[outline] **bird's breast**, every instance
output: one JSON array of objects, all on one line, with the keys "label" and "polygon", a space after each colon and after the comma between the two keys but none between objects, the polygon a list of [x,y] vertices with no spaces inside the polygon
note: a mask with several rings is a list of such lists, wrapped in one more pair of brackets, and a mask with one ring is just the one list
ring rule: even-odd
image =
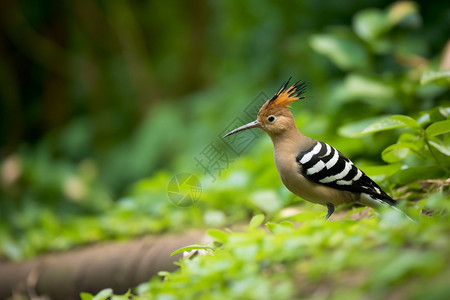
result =
[{"label": "bird's breast", "polygon": [[293,193],[305,200],[315,203],[325,205],[328,203],[332,203],[336,205],[346,202],[351,202],[350,195],[347,193],[331,188],[321,184],[314,183],[301,174],[301,170],[302,166],[296,162],[296,153],[289,154],[285,153],[275,153],[275,163],[280,177],[284,185]]}]

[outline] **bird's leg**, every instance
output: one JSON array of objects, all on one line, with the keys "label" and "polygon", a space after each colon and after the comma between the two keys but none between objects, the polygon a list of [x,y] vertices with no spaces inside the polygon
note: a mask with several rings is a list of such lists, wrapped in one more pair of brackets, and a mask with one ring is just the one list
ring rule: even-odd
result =
[{"label": "bird's leg", "polygon": [[334,213],[335,209],[334,205],[331,203],[327,203],[328,212],[325,218],[325,220],[328,220],[330,216]]}]

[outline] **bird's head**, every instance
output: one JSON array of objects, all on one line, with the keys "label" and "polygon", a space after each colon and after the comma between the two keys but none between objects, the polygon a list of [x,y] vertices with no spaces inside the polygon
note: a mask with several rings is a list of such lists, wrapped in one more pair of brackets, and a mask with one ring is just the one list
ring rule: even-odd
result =
[{"label": "bird's head", "polygon": [[279,90],[275,94],[275,95],[266,101],[259,111],[256,120],[231,131],[224,136],[225,137],[241,131],[253,128],[260,128],[272,137],[276,136],[293,127],[295,128],[295,121],[293,116],[289,109],[289,104],[294,101],[305,98],[303,95],[306,89],[306,84],[300,81],[296,83],[288,88],[288,85],[291,78],[284,82]]}]

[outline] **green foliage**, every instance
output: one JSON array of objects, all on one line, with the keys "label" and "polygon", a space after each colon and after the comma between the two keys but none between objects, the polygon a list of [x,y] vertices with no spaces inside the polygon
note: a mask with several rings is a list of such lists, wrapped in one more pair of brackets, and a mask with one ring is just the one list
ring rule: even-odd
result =
[{"label": "green foliage", "polygon": [[176,250],[170,254],[172,256],[176,254],[181,253],[186,251],[187,252],[194,250],[213,250],[213,248],[209,246],[199,245],[192,245],[190,246],[183,247],[181,248]]},{"label": "green foliage", "polygon": [[[86,11],[78,2],[42,6],[28,0],[10,6],[11,13],[2,15],[7,45],[2,49],[0,78],[3,112],[13,108],[4,118],[2,141],[2,186],[0,193],[0,255],[19,261],[47,251],[65,250],[80,244],[113,239],[129,239],[143,234],[179,231],[192,227],[205,229],[214,241],[213,245],[193,245],[177,250],[214,249],[214,254],[179,261],[179,271],[158,273],[164,280],[155,278],[135,289],[133,298],[154,299],[327,299],[396,298],[400,294],[409,299],[446,299],[450,292],[448,287],[450,250],[448,244],[449,178],[449,73],[438,67],[448,35],[448,19],[444,2],[424,9],[414,2],[395,2],[386,8],[367,8],[364,2],[318,4],[313,0],[288,3],[235,1],[192,1],[188,6],[180,1],[170,4],[154,1],[93,1]],[[324,222],[325,208],[298,200],[283,187],[274,168],[270,139],[264,136],[217,175],[215,181],[197,167],[192,157],[201,152],[262,90],[269,95],[290,75],[310,83],[306,101],[292,106],[299,128],[307,135],[327,142],[338,148],[385,188],[419,224],[414,224],[393,210],[381,210],[379,219],[373,210],[355,209],[339,221]],[[202,198],[192,207],[176,207],[167,198],[168,182],[179,172],[195,173],[202,183]],[[107,289],[94,296],[83,292],[81,299],[129,299],[131,292],[120,296]],[[217,229],[250,222],[243,233]],[[371,1],[373,7],[384,5],[379,1]]]},{"label": "green foliage", "polygon": [[139,299],[139,297],[133,296],[130,291],[129,291],[123,295],[114,295],[112,289],[104,289],[94,296],[88,293],[81,293],[80,298],[81,296],[81,300],[127,300],[131,298],[135,299]]},{"label": "green foliage", "polygon": [[[359,121],[353,124],[349,124],[340,129],[341,134],[349,136],[358,136],[402,128],[402,132],[399,136],[397,142],[384,149],[381,156],[384,161],[389,164],[377,170],[371,169],[366,170],[369,175],[375,176],[384,174],[383,180],[390,179],[398,186],[408,184],[420,179],[425,179],[444,178],[450,176],[450,151],[449,136],[444,134],[450,132],[450,108],[437,108],[430,111],[423,112],[417,121],[407,116],[399,115],[380,118],[374,122],[373,119]],[[422,120],[422,124],[418,123]]]},{"label": "green foliage", "polygon": [[437,71],[429,70],[425,72],[424,72],[421,78],[421,84],[427,84],[433,82],[437,83],[438,84],[449,86],[450,84],[450,70],[443,70]]},{"label": "green foliage", "polygon": [[[211,232],[211,237],[221,244],[215,247],[214,255],[205,255],[179,261],[180,269],[164,276],[164,281],[155,278],[139,286],[135,291],[138,296],[147,299],[289,299],[297,298],[320,299],[359,299],[363,297],[374,299],[385,299],[394,295],[401,289],[404,299],[419,299],[425,295],[433,295],[432,299],[445,299],[450,291],[448,286],[450,247],[443,237],[450,229],[448,219],[449,200],[443,194],[437,193],[432,196],[434,202],[426,209],[439,208],[432,217],[418,216],[420,220],[415,224],[391,210],[383,212],[380,216],[351,222],[349,218],[332,222],[322,220],[322,213],[299,213],[280,223],[268,222],[266,225],[269,232],[262,227],[249,226],[246,232]],[[349,213],[348,217],[361,213],[361,209],[356,209]],[[259,221],[261,217],[255,216]]]},{"label": "green foliage", "polygon": [[[75,245],[109,239],[125,239],[144,234],[181,230],[189,226],[201,228],[219,227],[247,221],[249,216],[263,212],[269,218],[297,200],[282,187],[274,168],[270,142],[267,137],[260,138],[251,151],[231,162],[213,184],[207,174],[197,174],[203,185],[203,196],[195,206],[186,208],[174,207],[167,198],[167,184],[176,172],[198,172],[192,157],[197,154],[257,95],[263,85],[268,94],[295,69],[295,76],[311,82],[307,100],[293,107],[299,127],[305,134],[328,142],[350,157],[385,188],[395,192],[402,185],[421,179],[448,177],[448,90],[445,80],[447,72],[437,70],[435,55],[443,46],[435,41],[446,39],[445,31],[435,30],[434,39],[420,30],[421,26],[433,26],[430,18],[423,22],[417,5],[412,2],[396,2],[384,10],[363,7],[354,15],[356,6],[342,8],[337,15],[334,6],[317,8],[308,1],[298,10],[281,5],[259,4],[251,19],[243,18],[239,12],[247,4],[236,1],[212,5],[214,22],[210,29],[213,37],[204,36],[205,48],[222,50],[229,65],[220,64],[207,74],[216,84],[197,92],[182,84],[168,74],[167,61],[181,69],[190,59],[180,54],[184,47],[173,47],[185,39],[185,20],[181,17],[163,29],[177,34],[161,36],[151,51],[156,65],[149,68],[158,73],[163,82],[169,82],[173,93],[163,93],[161,101],[137,119],[132,111],[143,111],[136,102],[128,103],[131,95],[144,95],[148,87],[129,88],[134,81],[125,70],[137,70],[136,62],[123,61],[111,52],[93,61],[85,42],[88,37],[76,26],[72,42],[84,63],[73,69],[75,79],[67,91],[77,90],[67,98],[86,98],[95,103],[101,97],[115,99],[107,111],[90,111],[70,119],[59,128],[48,132],[35,142],[25,142],[3,161],[0,219],[0,254],[17,261],[47,251],[69,249]],[[129,2],[102,11],[116,28],[139,26],[135,20],[143,20],[143,30],[149,29],[156,20],[142,16],[143,11],[162,11],[160,17],[168,12],[156,4],[150,4],[140,12]],[[99,70],[106,82],[94,78],[95,89],[85,79],[89,69]],[[255,24],[267,24],[267,14],[276,12],[282,21],[267,27]],[[312,29],[306,33],[286,34],[298,31],[299,25]],[[354,14],[352,24],[335,26],[336,20],[343,24]],[[142,45],[134,34],[129,41],[132,45]],[[146,53],[140,51],[138,57],[147,62]],[[123,20],[119,16],[120,6],[126,14]],[[226,27],[221,19],[234,21]],[[174,5],[173,13],[185,10]],[[226,41],[234,47],[218,46]],[[316,18],[317,14],[334,18]],[[172,45],[168,51],[161,45]],[[112,89],[101,90],[105,84]],[[130,17],[134,11],[136,19]]]},{"label": "green foliage", "polygon": [[[340,299],[384,299],[388,298],[415,299],[446,299],[450,291],[447,282],[450,275],[450,247],[446,240],[449,230],[448,214],[450,207],[448,188],[449,166],[449,97],[446,71],[437,71],[429,53],[430,45],[425,34],[419,30],[423,24],[418,5],[413,2],[396,2],[384,10],[368,8],[355,13],[352,26],[329,26],[324,32],[311,34],[308,40],[312,49],[327,58],[331,64],[327,65],[320,59],[313,61],[328,69],[327,81],[316,91],[320,97],[317,114],[303,111],[297,114],[298,126],[307,134],[329,142],[354,159],[366,173],[392,192],[395,198],[415,200],[408,203],[401,201],[400,207],[418,221],[416,225],[402,214],[389,208],[375,212],[369,209],[355,208],[339,221],[323,222],[324,208],[304,203],[292,215],[292,197],[279,189],[272,165],[268,167],[270,148],[266,143],[261,143],[247,155],[234,163],[217,184],[225,189],[215,194],[228,203],[221,208],[229,219],[243,210],[247,211],[234,220],[252,217],[245,233],[212,229],[207,231],[213,240],[214,254],[179,261],[180,270],[170,273],[163,273],[164,280],[154,278],[136,288],[134,294],[147,299]],[[208,207],[216,206],[214,198],[208,196]],[[207,190],[213,191],[218,185],[212,185]]]}]

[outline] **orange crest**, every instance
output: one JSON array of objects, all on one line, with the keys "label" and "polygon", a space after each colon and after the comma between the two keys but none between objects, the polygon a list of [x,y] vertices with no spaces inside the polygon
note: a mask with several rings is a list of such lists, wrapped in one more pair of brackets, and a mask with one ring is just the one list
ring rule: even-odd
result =
[{"label": "orange crest", "polygon": [[288,107],[291,102],[302,99],[306,97],[301,95],[303,95],[306,89],[306,83],[301,81],[296,82],[296,83],[288,88],[287,87],[291,78],[291,76],[288,80],[283,83],[281,87],[275,95],[268,101],[268,105],[274,105],[279,106]]}]

